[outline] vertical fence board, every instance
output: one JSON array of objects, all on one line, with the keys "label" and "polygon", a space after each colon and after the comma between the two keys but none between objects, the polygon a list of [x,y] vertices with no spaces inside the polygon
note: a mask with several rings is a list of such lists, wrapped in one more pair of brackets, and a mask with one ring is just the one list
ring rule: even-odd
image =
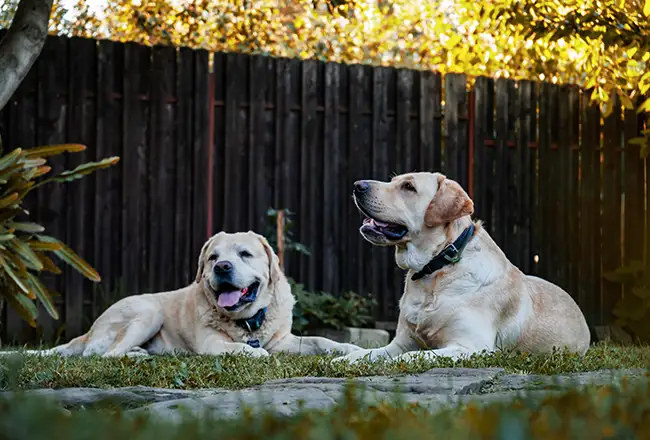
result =
[{"label": "vertical fence board", "polygon": [[447,176],[458,182],[464,188],[468,188],[468,156],[467,103],[466,78],[464,74],[447,74],[445,77],[445,106],[444,113],[445,127],[444,136],[445,140],[444,149],[444,169]]},{"label": "vertical fence board", "polygon": [[625,165],[624,176],[624,211],[625,215],[624,236],[624,247],[625,263],[629,264],[634,261],[643,261],[644,242],[641,236],[644,228],[644,163],[639,154],[639,146],[628,142],[639,135],[642,126],[640,117],[635,110],[626,110],[624,114],[624,161]]},{"label": "vertical fence board", "polygon": [[[418,127],[412,123],[411,113],[413,105],[412,101],[414,84],[415,72],[401,68],[397,73],[396,106],[396,147],[396,166],[395,173],[400,174],[416,171],[416,155],[420,149],[426,151],[428,163],[433,167],[433,148],[431,124],[432,120],[426,125],[422,124]],[[393,263],[393,269],[391,275],[392,281],[387,286],[392,289],[392,298],[396,305],[403,291],[403,271]],[[432,118],[433,102],[433,94],[426,96],[420,104],[427,111],[426,115]],[[414,131],[420,131],[422,148],[417,144],[412,143]],[[421,171],[436,171],[425,168]]]},{"label": "vertical fence board", "polygon": [[419,161],[419,165],[418,169],[422,171],[440,171],[441,166],[442,138],[442,127],[441,104],[442,84],[440,74],[426,71],[418,72],[420,80],[419,131],[420,144]]},{"label": "vertical fence board", "polygon": [[[350,144],[347,157],[349,177],[348,181],[354,181],[366,179],[370,176],[370,163],[368,155],[370,150],[370,140],[363,129],[367,127],[363,122],[364,117],[363,112],[368,106],[369,94],[366,86],[368,82],[366,79],[367,69],[360,65],[352,65],[349,69],[349,96],[348,124],[350,136]],[[364,257],[364,253],[370,245],[363,240],[358,232],[363,216],[354,209],[348,217],[348,246],[350,258],[348,274],[347,278],[350,282],[349,287],[358,292],[365,292],[365,283],[369,280],[367,276],[369,263]],[[352,186],[348,189],[352,192]]]},{"label": "vertical fence board", "polygon": [[560,220],[559,203],[560,196],[559,173],[558,126],[558,96],[559,86],[550,83],[548,90],[548,136],[547,140],[548,146],[545,168],[545,180],[540,182],[540,192],[546,201],[547,213],[546,222],[543,226],[548,233],[547,237],[548,243],[546,247],[546,275],[547,279],[557,284],[561,283],[559,272],[559,266],[563,264],[563,252],[560,248],[564,245],[559,242],[559,228],[554,231],[549,230],[546,225],[556,223]]},{"label": "vertical fence board", "polygon": [[538,269],[538,274],[547,279],[549,275],[549,259],[551,259],[551,231],[543,226],[553,223],[551,207],[552,199],[551,188],[546,184],[549,180],[549,176],[552,166],[550,154],[551,132],[551,90],[552,84],[544,82],[540,85],[539,98],[539,139],[538,150],[539,160],[537,184],[538,205],[539,213],[537,223],[540,232],[537,251],[539,256]]},{"label": "vertical fence board", "polygon": [[[390,87],[389,68],[375,68],[373,72],[372,111],[372,172],[370,178],[378,180],[386,180],[389,176],[388,151],[388,138],[389,134],[388,117],[388,91]],[[383,312],[386,317],[391,314],[390,293],[385,290],[387,275],[390,270],[388,249],[373,248],[371,262],[373,270],[370,286],[373,294],[380,295],[383,305]]]},{"label": "vertical fence board", "polygon": [[537,140],[537,102],[536,83],[529,81],[520,81],[519,86],[519,119],[518,156],[517,165],[520,169],[520,180],[521,190],[519,194],[521,210],[521,218],[519,222],[521,233],[517,239],[520,246],[520,268],[527,274],[532,274],[534,269],[535,241],[535,223],[530,213],[536,212],[536,156],[537,150],[533,148]]},{"label": "vertical fence board", "polygon": [[493,213],[495,184],[493,184],[494,172],[494,156],[495,152],[493,144],[494,128],[494,79],[479,76],[476,80],[474,91],[474,165],[473,169],[474,175],[473,181],[474,185],[473,191],[475,206],[475,215],[485,223],[485,227],[493,236],[494,230],[494,220]]},{"label": "vertical fence board", "polygon": [[248,131],[241,113],[246,112],[242,108],[245,98],[247,83],[245,82],[248,75],[243,74],[247,69],[247,58],[244,54],[228,53],[226,57],[226,99],[225,150],[224,191],[224,202],[223,209],[228,212],[223,221],[225,232],[237,232],[247,221],[245,214],[248,195],[247,190],[249,186],[248,173],[248,164],[244,162],[246,150],[249,146],[246,142],[246,135]]},{"label": "vertical fence board", "polygon": [[578,300],[580,277],[580,224],[580,183],[579,179],[580,161],[580,122],[581,118],[580,93],[578,87],[570,87],[568,93],[568,107],[567,118],[569,122],[569,145],[567,171],[567,195],[568,205],[566,229],[568,239],[567,243],[568,267],[569,273],[567,289],[574,299]]},{"label": "vertical fence board", "polygon": [[125,288],[128,293],[142,292],[143,286],[142,278],[146,272],[143,268],[144,264],[147,260],[143,260],[145,234],[141,234],[142,225],[147,221],[145,217],[147,200],[147,172],[145,160],[146,150],[146,129],[144,101],[140,99],[142,91],[140,87],[142,75],[148,73],[148,64],[145,57],[149,53],[147,49],[132,43],[127,43],[124,48],[123,95],[123,158],[121,162],[123,175],[123,186],[122,229],[123,233],[122,240],[123,263],[122,271]]},{"label": "vertical fence board", "polygon": [[150,210],[150,243],[148,281],[149,288],[158,291],[175,289],[173,263],[175,228],[175,213],[170,207],[174,206],[176,179],[175,154],[174,111],[170,100],[173,95],[173,86],[175,78],[175,70],[176,49],[169,47],[155,47],[153,50],[151,83],[149,152],[151,188]]},{"label": "vertical fence board", "polygon": [[339,143],[339,120],[338,116],[339,106],[339,76],[340,64],[328,63],[325,67],[324,128],[324,154],[322,159],[323,171],[323,179],[322,184],[324,192],[323,198],[324,210],[322,219],[323,263],[323,289],[328,292],[338,292],[340,288],[339,280],[341,261],[345,256],[340,253],[342,242],[342,237],[337,228],[341,217],[340,213],[342,201],[338,189],[338,182],[341,176],[342,160]]},{"label": "vertical fence board", "polygon": [[248,165],[243,177],[242,190],[248,189],[248,214],[247,227],[260,232],[265,225],[265,212],[270,206],[272,200],[271,183],[270,176],[267,175],[265,166],[267,150],[265,143],[266,132],[265,115],[265,100],[267,81],[261,80],[267,76],[268,57],[252,56],[249,60],[249,68],[248,83],[250,100],[249,113],[248,142],[247,146],[248,156]]},{"label": "vertical fence board", "polygon": [[569,89],[565,87],[560,87],[557,92],[557,131],[555,135],[555,148],[554,153],[557,172],[555,181],[550,182],[551,186],[555,182],[557,186],[555,190],[557,200],[556,204],[557,224],[554,253],[558,261],[556,265],[558,276],[558,285],[567,290],[569,289],[568,277],[569,253],[569,242],[570,238],[567,234],[567,226],[571,219],[573,208],[569,202],[569,171],[568,166],[571,156],[570,126],[571,122],[569,115],[570,108],[569,101]]},{"label": "vertical fence board", "polygon": [[177,99],[175,125],[176,138],[175,147],[176,172],[174,234],[175,241],[174,246],[174,287],[179,288],[194,280],[195,276],[192,272],[194,261],[198,259],[198,255],[192,255],[192,235],[190,229],[192,214],[192,161],[189,159],[193,157],[192,130],[192,104],[194,71],[193,60],[193,51],[188,48],[181,48],[178,53],[176,74],[175,95]]},{"label": "vertical fence board", "polygon": [[317,104],[318,98],[317,77],[318,63],[314,61],[302,62],[302,103],[301,126],[301,163],[300,184],[301,188],[300,205],[300,222],[299,226],[300,232],[300,241],[308,245],[312,253],[312,257],[302,257],[300,267],[300,279],[307,284],[309,288],[314,288],[314,273],[311,269],[313,262],[313,257],[316,251],[315,244],[316,225],[311,210],[313,203],[311,188],[315,179],[312,168],[315,145],[320,134],[316,131],[317,123]]},{"label": "vertical fence board", "polygon": [[509,80],[505,78],[500,78],[496,80],[495,89],[496,114],[495,123],[495,133],[496,139],[494,169],[494,175],[489,184],[495,188],[494,193],[495,216],[492,220],[492,236],[496,242],[506,254],[508,257],[506,240],[508,239],[507,216],[507,211],[510,209],[507,191],[508,183],[507,162],[508,124],[509,112],[508,107],[510,103],[508,89]]},{"label": "vertical fence board", "polygon": [[[611,114],[604,119],[603,132],[604,138],[603,159],[604,165],[603,169],[602,226],[602,269],[604,273],[618,268],[621,264],[621,198],[622,192],[621,169],[621,156],[622,150],[621,145],[623,130],[619,97],[614,95],[611,102],[613,109]],[[622,291],[621,285],[603,279],[603,288],[601,294],[599,308],[600,312],[599,323],[610,323],[613,317],[612,310],[621,297]]]},{"label": "vertical fence board", "polygon": [[600,296],[600,208],[599,204],[600,188],[600,115],[598,106],[588,102],[590,93],[583,93],[583,112],[581,158],[581,239],[582,259],[581,277],[582,295],[578,297],[581,301],[580,305],[588,321],[593,324],[597,318],[597,309]]},{"label": "vertical fence board", "polygon": [[[37,111],[38,125],[37,130],[37,145],[54,145],[68,142],[65,132],[67,115],[68,67],[67,60],[68,50],[67,39],[60,37],[48,38],[42,52],[37,61],[38,87],[38,98]],[[36,191],[38,206],[35,212],[40,224],[45,227],[46,234],[65,240],[65,184],[51,183],[46,187]],[[57,295],[53,300],[60,316],[59,321],[54,321],[47,313],[42,305],[39,305],[39,325],[43,331],[43,341],[51,341],[55,337],[57,329],[65,322],[63,297]],[[58,275],[44,273],[40,276],[47,288],[60,294],[63,290],[64,278]],[[64,155],[48,157],[48,165],[52,167],[51,174],[57,174],[65,169],[66,159]],[[103,267],[96,265],[102,277],[111,276],[102,271]],[[59,262],[58,266],[62,268],[63,264]],[[95,263],[100,262],[95,258]]]},{"label": "vertical fence board", "polygon": [[192,214],[191,221],[192,247],[190,252],[196,262],[203,244],[208,237],[208,226],[212,229],[212,225],[207,224],[207,202],[208,150],[211,146],[212,140],[208,138],[209,116],[209,54],[204,51],[194,51],[193,112],[192,156],[193,164],[192,174],[193,178],[192,189]]},{"label": "vertical fence board", "polygon": [[[95,200],[94,255],[95,266],[102,278],[102,282],[94,292],[91,319],[99,315],[116,299],[119,292],[119,281],[122,274],[121,266],[122,258],[120,247],[122,241],[121,214],[119,209],[121,205],[122,189],[121,169],[123,160],[116,165],[95,174]],[[115,100],[116,88],[114,70],[121,52],[117,50],[118,44],[107,41],[100,41],[97,47],[97,78],[94,84],[97,114],[95,139],[96,149],[95,159],[99,160],[112,156],[123,156],[122,151],[121,126],[122,100]]]},{"label": "vertical fence board", "polygon": [[[69,42],[69,94],[68,98],[70,113],[68,121],[68,142],[86,144],[92,152],[94,145],[95,121],[96,121],[94,100],[86,99],[90,91],[94,91],[96,72],[96,43],[92,40],[72,38]],[[94,264],[91,258],[93,254],[94,230],[91,226],[94,221],[94,181],[90,179],[83,179],[68,183],[68,195],[70,199],[66,205],[67,213],[67,228],[66,243],[83,258]],[[75,270],[66,270],[65,306],[66,316],[66,337],[70,338],[80,335],[92,322],[83,322],[88,313],[84,306],[91,301],[92,285]],[[90,151],[85,151],[70,156],[68,161],[70,169],[91,159]]]}]

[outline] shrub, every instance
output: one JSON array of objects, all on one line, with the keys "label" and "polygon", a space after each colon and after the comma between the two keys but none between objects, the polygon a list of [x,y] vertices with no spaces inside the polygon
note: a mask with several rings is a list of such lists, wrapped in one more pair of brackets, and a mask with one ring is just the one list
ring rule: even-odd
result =
[{"label": "shrub", "polygon": [[30,191],[51,182],[66,182],[81,178],[97,170],[111,166],[119,161],[119,157],[110,157],[97,162],[88,162],[54,176],[44,178],[51,170],[46,158],[64,153],[80,152],[87,148],[83,145],[69,144],[22,149],[18,148],[3,155],[0,142],[0,300],[4,300],[27,322],[34,328],[39,314],[34,300],[40,301],[46,310],[54,319],[58,319],[58,314],[53,302],[54,292],[44,286],[37,276],[43,271],[59,274],[62,272],[49,255],[53,254],[92,281],[99,282],[101,277],[91,266],[71,249],[56,238],[43,234],[45,228],[39,224],[27,221],[28,212],[23,205],[25,197]]},{"label": "shrub", "polygon": [[293,330],[299,334],[311,329],[324,328],[340,330],[346,327],[369,327],[373,322],[373,309],[377,304],[375,299],[369,296],[365,296],[352,292],[344,292],[339,297],[326,292],[311,292],[305,289],[303,285],[289,279],[293,293],[297,301],[293,311]]},{"label": "shrub", "polygon": [[643,342],[650,342],[650,268],[641,261],[633,261],[628,264],[603,275],[606,280],[624,285],[626,294],[619,300],[615,306],[613,312],[617,319],[617,324],[632,332],[633,336]]}]

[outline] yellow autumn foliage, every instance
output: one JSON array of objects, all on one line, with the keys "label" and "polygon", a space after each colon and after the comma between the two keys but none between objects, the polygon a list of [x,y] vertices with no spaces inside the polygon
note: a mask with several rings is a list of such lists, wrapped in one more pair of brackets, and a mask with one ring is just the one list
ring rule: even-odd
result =
[{"label": "yellow autumn foliage", "polygon": [[[85,0],[75,6],[76,18],[71,20],[61,13],[60,3],[55,8],[51,28],[52,32],[122,41],[133,41],[150,45],[162,44],[206,49],[212,51],[232,51],[351,63],[362,63],[467,74],[470,78],[481,75],[577,84],[593,90],[592,97],[600,102],[606,112],[612,95],[617,93],[625,107],[632,108],[634,99],[650,90],[650,0],[498,0],[480,1],[458,0],[421,1],[404,0],[193,0],[107,0],[102,11],[89,11]],[[650,99],[640,109],[650,110]]]}]

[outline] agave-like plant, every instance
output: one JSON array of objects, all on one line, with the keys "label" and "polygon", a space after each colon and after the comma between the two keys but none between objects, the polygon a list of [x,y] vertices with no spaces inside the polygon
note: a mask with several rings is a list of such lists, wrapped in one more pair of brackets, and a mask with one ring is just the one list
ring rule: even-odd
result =
[{"label": "agave-like plant", "polygon": [[0,140],[0,302],[4,301],[20,315],[30,326],[35,327],[38,316],[36,301],[40,301],[46,310],[54,319],[58,319],[58,313],[53,303],[55,293],[46,288],[39,278],[40,273],[45,271],[60,275],[61,270],[49,256],[53,254],[94,282],[99,282],[101,278],[95,269],[71,249],[56,238],[43,234],[45,228],[37,223],[25,221],[29,213],[23,206],[24,197],[31,191],[50,182],[66,182],[81,178],[97,170],[112,166],[119,161],[119,157],[110,157],[97,162],[88,162],[54,176],[46,176],[51,170],[46,158],[64,153],[80,152],[86,149],[85,145],[75,144],[66,144],[25,149],[18,148],[4,155]]}]

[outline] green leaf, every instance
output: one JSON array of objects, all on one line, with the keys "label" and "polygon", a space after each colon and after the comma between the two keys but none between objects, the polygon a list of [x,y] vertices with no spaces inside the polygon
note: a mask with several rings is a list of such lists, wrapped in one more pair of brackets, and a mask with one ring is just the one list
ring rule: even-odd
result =
[{"label": "green leaf", "polygon": [[15,203],[19,198],[19,194],[16,192],[14,192],[1,199],[0,200],[0,209],[5,208]]},{"label": "green leaf", "polygon": [[40,235],[38,239],[47,243],[61,244],[61,249],[54,251],[55,255],[56,255],[84,276],[94,282],[100,282],[101,278],[94,268],[88,264],[85,260],[78,255],[70,248],[60,241],[50,236]]},{"label": "green leaf", "polygon": [[15,284],[20,290],[26,294],[29,294],[29,289],[23,282],[18,275],[14,272],[9,263],[5,258],[0,256],[0,265],[9,276],[13,280]]},{"label": "green leaf", "polygon": [[19,257],[26,263],[28,267],[34,270],[41,271],[43,268],[43,264],[35,253],[31,248],[31,247],[21,240],[19,239],[15,239],[9,242],[8,241],[8,246],[12,248]]},{"label": "green leaf", "polygon": [[36,223],[28,222],[8,222],[7,226],[17,231],[29,233],[42,233],[45,229],[44,227]]},{"label": "green leaf", "polygon": [[4,297],[10,307],[24,320],[32,327],[35,328],[37,323],[35,321],[38,316],[38,311],[33,302],[18,292],[13,291],[4,293]]},{"label": "green leaf", "polygon": [[22,149],[18,148],[0,158],[0,170],[4,170],[9,167],[15,164],[22,155],[23,154]]},{"label": "green leaf", "polygon": [[64,153],[65,152],[80,152],[86,150],[86,146],[81,144],[59,144],[61,145],[45,146],[37,147],[25,150],[26,156],[30,158],[39,157],[47,157]]},{"label": "green leaf", "polygon": [[46,288],[45,288],[37,277],[30,273],[27,275],[26,282],[30,287],[33,292],[43,305],[50,316],[54,319],[59,319],[58,313],[53,303],[53,300]]},{"label": "green leaf", "polygon": [[82,164],[71,170],[63,171],[58,175],[42,181],[38,186],[50,182],[67,182],[79,179],[94,172],[94,171],[107,168],[119,162],[120,158],[116,156],[104,159],[98,162],[89,162]]}]

